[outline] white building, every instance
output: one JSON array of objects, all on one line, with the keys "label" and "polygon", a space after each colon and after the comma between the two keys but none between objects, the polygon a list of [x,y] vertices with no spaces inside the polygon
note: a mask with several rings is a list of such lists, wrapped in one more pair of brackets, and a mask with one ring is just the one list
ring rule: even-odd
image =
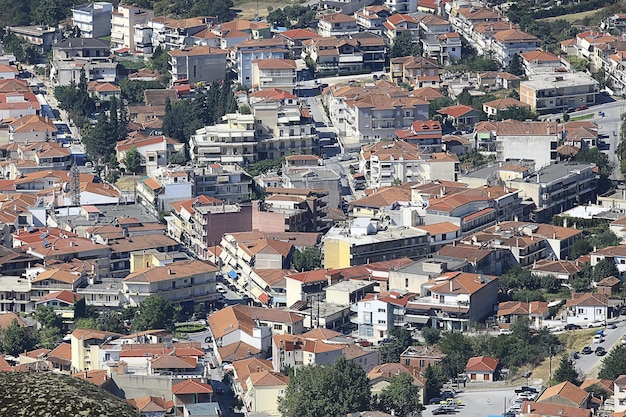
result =
[{"label": "white building", "polygon": [[132,53],[136,51],[135,32],[136,25],[145,25],[149,19],[154,17],[154,11],[134,6],[128,5],[120,4],[116,11],[112,12],[111,23],[111,49],[122,52],[123,48]]},{"label": "white building", "polygon": [[96,2],[88,4],[82,5],[72,8],[72,25],[76,27],[80,30],[81,37],[88,38],[98,38],[111,35],[111,20],[113,8],[113,4],[108,2]]},{"label": "white building", "polygon": [[238,113],[224,115],[223,120],[227,122],[198,129],[190,139],[190,155],[197,163],[204,164],[218,163],[223,164],[238,164],[245,165],[256,161],[256,144],[254,124],[255,120],[252,114],[246,115]]},{"label": "white building", "polygon": [[567,322],[578,324],[585,327],[594,322],[601,322],[605,324],[608,317],[608,300],[606,296],[601,294],[587,293],[575,294],[573,298],[566,301],[565,306],[567,310]]},{"label": "white building", "polygon": [[358,327],[358,333],[359,337],[375,342],[389,337],[391,331],[397,327],[403,327],[405,323],[404,318],[406,304],[413,298],[414,294],[404,292],[390,291],[389,293],[383,294],[368,294],[353,306],[353,310],[357,311],[356,323]]}]

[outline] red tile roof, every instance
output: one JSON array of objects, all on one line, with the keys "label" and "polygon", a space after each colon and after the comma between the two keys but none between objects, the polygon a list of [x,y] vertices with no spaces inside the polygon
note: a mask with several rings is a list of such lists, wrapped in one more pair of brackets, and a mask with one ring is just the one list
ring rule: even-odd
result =
[{"label": "red tile roof", "polygon": [[465,370],[469,371],[494,372],[498,366],[499,360],[496,358],[484,356],[480,356],[476,357],[473,357],[468,360]]}]

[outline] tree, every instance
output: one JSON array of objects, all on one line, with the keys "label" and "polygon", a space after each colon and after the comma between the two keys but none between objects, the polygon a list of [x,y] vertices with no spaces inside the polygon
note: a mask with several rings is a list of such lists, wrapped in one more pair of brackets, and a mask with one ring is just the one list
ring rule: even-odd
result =
[{"label": "tree", "polygon": [[550,274],[545,276],[541,277],[541,288],[545,290],[550,293],[555,293],[559,291],[561,287],[560,282],[554,275]]},{"label": "tree", "polygon": [[130,149],[126,153],[123,162],[128,172],[137,173],[141,172],[142,168],[141,161],[142,163],[141,155],[137,149],[135,145],[132,145]]},{"label": "tree", "polygon": [[97,329],[101,331],[116,333],[123,333],[125,329],[124,330],[124,325],[122,320],[121,315],[114,311],[108,310],[103,312],[96,318],[95,323]]},{"label": "tree", "polygon": [[424,327],[421,331],[421,333],[425,340],[428,345],[432,345],[436,344],[439,340],[441,336],[441,333],[439,329],[431,327]]},{"label": "tree", "polygon": [[520,57],[519,54],[515,53],[511,58],[509,63],[505,69],[505,71],[512,74],[517,76],[521,76],[525,75],[525,71]]},{"label": "tree", "polygon": [[159,329],[164,329],[170,332],[174,330],[174,325],[180,311],[180,306],[173,305],[170,301],[166,301],[162,296],[150,296],[141,303],[138,310],[135,313],[132,326],[135,331],[141,331]]},{"label": "tree", "polygon": [[293,263],[295,269],[301,272],[317,269],[321,268],[321,251],[317,248],[312,247],[308,247],[301,250],[296,249],[293,255]]},{"label": "tree", "polygon": [[537,113],[532,111],[526,107],[515,106],[511,106],[503,110],[498,112],[497,117],[498,120],[506,120],[510,119],[523,121],[530,119],[534,120],[538,117]]},{"label": "tree", "polygon": [[424,397],[425,403],[429,401],[433,398],[438,397],[442,388],[446,378],[438,367],[429,364],[423,374],[424,379],[426,380],[424,388]]},{"label": "tree", "polygon": [[567,381],[572,383],[576,385],[580,385],[580,382],[578,374],[574,367],[574,363],[567,354],[563,354],[561,358],[559,365],[553,375],[552,384],[555,385]]},{"label": "tree", "polygon": [[303,417],[340,416],[357,411],[362,411],[368,409],[370,404],[371,393],[368,379],[363,369],[358,365],[341,357],[332,365],[321,366],[317,365],[301,367],[290,380],[283,397],[278,399],[278,409],[283,417]]},{"label": "tree", "polygon": [[32,350],[36,345],[38,341],[36,335],[30,327],[22,327],[15,318],[10,325],[0,331],[0,351],[11,356],[17,356],[23,352]]},{"label": "tree", "polygon": [[61,329],[63,326],[63,321],[60,316],[56,313],[52,307],[40,305],[36,309],[33,316],[38,323],[44,328],[57,327],[55,328]]},{"label": "tree", "polygon": [[618,376],[626,374],[626,345],[621,344],[613,348],[603,360],[601,366],[598,377],[601,379],[606,379],[615,380]]},{"label": "tree", "polygon": [[381,411],[400,417],[406,417],[421,411],[421,405],[419,401],[419,388],[414,385],[414,377],[408,373],[403,373],[393,376],[390,380],[389,385],[382,390],[379,399],[379,407]]},{"label": "tree", "polygon": [[606,258],[601,260],[593,267],[592,280],[597,282],[607,277],[612,276],[619,277],[620,274],[618,270],[614,260],[610,258]]},{"label": "tree", "polygon": [[412,345],[414,341],[411,332],[404,328],[394,328],[390,333],[389,341],[380,346],[380,357],[382,363],[396,363],[400,361],[400,356],[408,347]]},{"label": "tree", "polygon": [[460,372],[464,370],[468,360],[473,355],[471,342],[465,335],[459,332],[445,332],[442,336],[439,342],[439,346],[441,350],[446,356],[442,362],[442,370],[447,377],[450,378],[456,377]]},{"label": "tree", "polygon": [[583,255],[585,255],[591,252],[592,248],[591,244],[585,239],[579,239],[574,242],[570,251],[570,255],[572,259],[576,259]]},{"label": "tree", "polygon": [[389,58],[410,56],[413,55],[417,55],[419,51],[417,45],[413,41],[411,31],[407,30],[401,32],[395,38],[391,47],[389,51]]}]

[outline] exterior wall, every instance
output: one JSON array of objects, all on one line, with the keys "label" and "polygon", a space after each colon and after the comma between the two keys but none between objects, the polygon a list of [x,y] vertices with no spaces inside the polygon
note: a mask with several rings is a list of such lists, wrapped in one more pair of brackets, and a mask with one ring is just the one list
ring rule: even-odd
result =
[{"label": "exterior wall", "polygon": [[282,397],[284,394],[286,386],[264,386],[260,387],[251,387],[246,395],[247,404],[249,405],[251,412],[258,412],[276,414],[277,412],[277,408],[278,398]]},{"label": "exterior wall", "polygon": [[492,372],[471,371],[467,371],[467,375],[469,383],[470,382],[490,382],[494,381],[493,374]]},{"label": "exterior wall", "polygon": [[496,143],[498,156],[498,160],[504,161],[510,159],[519,159],[521,154],[526,159],[531,159],[535,161],[535,166],[539,168],[543,167],[558,159],[556,149],[558,142],[558,137],[556,134],[551,136],[533,136],[529,135],[521,136],[497,136]]},{"label": "exterior wall", "polygon": [[348,242],[335,239],[328,239],[324,241],[323,249],[324,259],[324,268],[330,269],[350,267],[350,246]]}]

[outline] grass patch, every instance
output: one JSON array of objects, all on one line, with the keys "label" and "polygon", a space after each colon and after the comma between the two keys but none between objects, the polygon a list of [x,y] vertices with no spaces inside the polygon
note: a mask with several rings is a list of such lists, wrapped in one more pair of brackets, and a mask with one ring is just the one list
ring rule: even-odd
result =
[{"label": "grass patch", "polygon": [[595,14],[600,12],[602,10],[591,10],[583,12],[575,13],[541,19],[539,20],[546,21],[551,21],[555,20],[560,19],[566,20],[572,23],[583,19],[587,17],[591,18]]},{"label": "grass patch", "polygon": [[204,325],[196,323],[192,323],[194,324],[187,324],[181,325],[176,327],[176,332],[183,333],[194,333],[203,331],[207,328]]},{"label": "grass patch", "polygon": [[572,121],[575,121],[591,119],[595,116],[594,115],[592,112],[591,114],[587,114],[579,116],[572,117],[568,120]]}]

